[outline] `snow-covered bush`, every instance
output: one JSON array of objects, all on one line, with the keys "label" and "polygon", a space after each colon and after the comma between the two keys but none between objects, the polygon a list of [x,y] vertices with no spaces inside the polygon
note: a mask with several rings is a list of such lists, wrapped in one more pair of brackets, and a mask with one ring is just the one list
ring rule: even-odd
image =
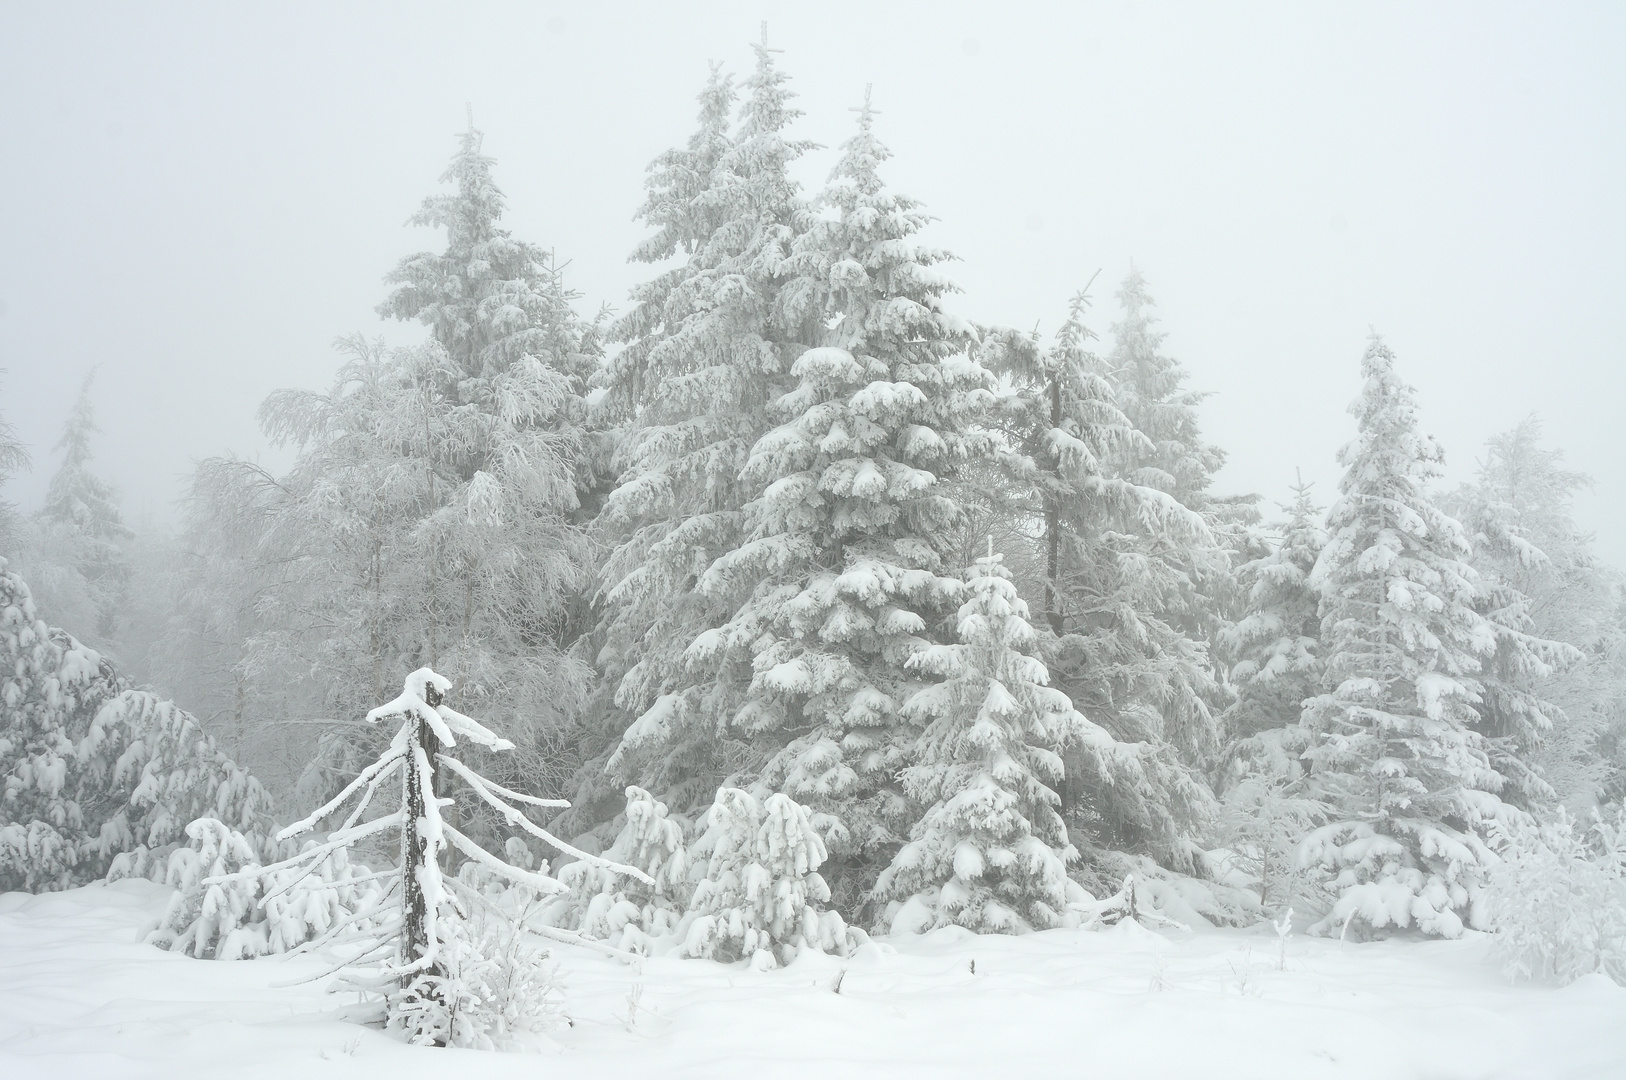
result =
[{"label": "snow-covered bush", "polygon": [[483,1049],[508,1049],[522,1032],[542,1032],[567,1021],[557,965],[550,961],[550,952],[529,932],[537,909],[535,896],[528,889],[508,887],[502,880],[478,869],[476,864],[466,864],[460,879],[486,900],[470,900],[465,889],[464,916],[445,924],[438,970],[416,974],[406,985],[393,988],[386,995],[387,1026],[412,1043]]},{"label": "snow-covered bush", "polygon": [[1585,974],[1601,973],[1626,986],[1626,811],[1617,806],[1609,816],[1596,817],[1589,828],[1582,829],[1565,811],[1537,830],[1526,830],[1491,873],[1484,893],[1495,938],[1495,950],[1509,977],[1570,982]]},{"label": "snow-covered bush", "polygon": [[146,939],[152,944],[203,959],[240,959],[290,951],[327,933],[334,926],[373,906],[378,894],[365,867],[352,866],[343,847],[308,868],[287,867],[261,876],[240,873],[273,861],[278,848],[266,840],[241,833],[215,818],[197,818],[185,828],[190,842],[171,851],[160,868],[138,854],[120,855],[108,877],[150,876],[177,890],[159,925]]},{"label": "snow-covered bush", "polygon": [[652,887],[641,880],[610,872],[594,863],[579,861],[560,867],[556,877],[570,890],[547,905],[544,918],[553,925],[581,932],[586,937],[606,941],[621,950],[650,954],[653,941],[674,934],[692,891],[687,879],[689,864],[681,822],[669,816],[667,807],[642,788],[628,787],[624,826],[603,857],[645,871],[655,883]]},{"label": "snow-covered bush", "polygon": [[685,955],[730,962],[748,958],[756,967],[771,968],[791,961],[803,947],[846,955],[852,935],[839,913],[818,908],[830,898],[829,888],[817,871],[827,851],[807,809],[780,792],[761,802],[743,789],[720,788],[705,818],[705,831],[690,852],[699,879],[680,929]]}]

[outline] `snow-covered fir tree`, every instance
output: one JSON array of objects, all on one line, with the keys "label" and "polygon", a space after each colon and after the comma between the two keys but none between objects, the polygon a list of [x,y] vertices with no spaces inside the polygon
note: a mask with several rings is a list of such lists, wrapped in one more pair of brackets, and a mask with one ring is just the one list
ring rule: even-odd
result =
[{"label": "snow-covered fir tree", "polygon": [[956,543],[957,508],[946,492],[946,480],[987,441],[972,425],[987,402],[989,375],[967,356],[970,329],[942,308],[948,285],[934,266],[944,258],[913,239],[928,219],[915,201],[889,192],[877,173],[888,152],[874,137],[867,106],[819,202],[824,215],[798,239],[787,268],[795,322],[827,327],[790,368],[797,385],[772,403],[780,425],[757,442],[741,476],[762,493],[745,507],[742,543],[714,560],[698,584],[706,598],[746,597],[726,621],[691,638],[685,655],[685,678],[627,731],[624,752],[660,744],[693,701],[701,701],[751,749],[745,770],[823,815],[838,907],[853,912],[911,823],[913,810],[896,777],[910,757],[919,724],[900,709],[922,680],[906,661],[946,626],[961,588],[945,561]]},{"label": "snow-covered fir tree", "polygon": [[1210,394],[1185,388],[1189,374],[1181,362],[1161,351],[1167,333],[1159,328],[1154,303],[1143,273],[1132,268],[1116,292],[1121,314],[1110,330],[1115,344],[1105,360],[1105,372],[1121,408],[1143,438],[1128,445],[1117,466],[1129,480],[1171,494],[1183,505],[1202,514],[1211,529],[1219,552],[1201,547],[1165,557],[1176,576],[1187,579],[1164,592],[1163,617],[1195,637],[1210,640],[1241,600],[1229,569],[1255,549],[1251,527],[1258,521],[1257,495],[1221,496],[1212,491],[1214,475],[1225,462],[1224,451],[1206,441],[1201,432],[1197,408]]},{"label": "snow-covered fir tree", "polygon": [[38,619],[27,584],[0,564],[0,783],[0,887],[39,891],[64,888],[100,878],[120,854],[162,857],[184,838],[184,827],[197,816],[214,816],[243,831],[264,830],[271,799],[257,781],[229,759],[185,712],[145,691],[131,689],[109,661],[62,630]]},{"label": "snow-covered fir tree", "polygon": [[91,395],[95,371],[86,375],[56,448],[63,458],[50,483],[44,503],[35,518],[36,534],[31,539],[25,571],[39,590],[39,601],[53,618],[77,635],[105,648],[117,634],[130,575],[127,546],[133,534],[123,521],[112,485],[91,470],[92,438],[97,432]]},{"label": "snow-covered fir tree", "polygon": [[[580,517],[586,437],[585,375],[596,363],[595,331],[576,316],[551,255],[500,227],[504,201],[472,127],[446,176],[457,191],[428,199],[415,221],[446,229],[447,249],[402,260],[384,313],[423,321],[432,338],[418,347],[390,350],[355,336],[340,343],[348,357],[328,394],[280,390],[262,405],[261,423],[272,439],[298,450],[293,468],[279,477],[243,461],[212,459],[197,470],[195,520],[211,558],[194,566],[194,576],[212,577],[231,567],[231,588],[253,603],[208,601],[198,581],[184,593],[203,600],[193,615],[211,624],[175,638],[181,667],[208,666],[213,709],[241,714],[244,701],[277,723],[355,718],[383,693],[386,671],[431,662],[455,673],[466,707],[480,709],[511,731],[521,752],[491,765],[540,788],[559,790],[571,771],[560,750],[567,715],[584,694],[590,669],[568,655],[572,612],[589,580],[589,554]],[[377,750],[351,725],[334,724],[307,776],[304,793],[320,802]]]},{"label": "snow-covered fir tree", "polygon": [[1424,932],[1453,938],[1480,916],[1473,909],[1486,871],[1495,860],[1491,839],[1522,816],[1500,797],[1510,779],[1495,767],[1492,744],[1478,728],[1482,662],[1498,648],[1497,629],[1477,610],[1478,578],[1466,561],[1471,551],[1461,525],[1435,504],[1426,488],[1439,475],[1444,456],[1435,440],[1419,430],[1414,391],[1397,376],[1392,350],[1374,335],[1362,360],[1363,391],[1351,407],[1360,434],[1339,452],[1345,473],[1327,521],[1329,538],[1311,578],[1321,593],[1324,693],[1308,702],[1302,720],[1315,739],[1303,757],[1310,763],[1314,787],[1335,808],[1336,820],[1309,836],[1301,860],[1329,877],[1339,899],[1318,926],[1322,931],[1354,923],[1360,932],[1415,925]]},{"label": "snow-covered fir tree", "polygon": [[[716,70],[701,97],[700,128],[686,149],[657,159],[643,216],[658,231],[633,257],[650,261],[677,256],[682,263],[634,292],[636,306],[613,330],[627,344],[606,372],[607,401],[627,428],[617,456],[621,481],[606,503],[602,521],[616,546],[604,566],[601,664],[614,689],[614,705],[606,720],[614,735],[612,776],[635,780],[680,813],[702,810],[739,757],[738,741],[722,732],[736,704],[690,671],[686,652],[698,636],[726,620],[749,592],[750,581],[730,591],[695,587],[714,560],[741,545],[747,532],[742,510],[762,486],[743,471],[754,443],[771,425],[767,405],[786,389],[797,345],[787,330],[781,298],[791,246],[807,222],[807,206],[789,167],[810,145],[790,138],[786,128],[801,113],[767,43],[756,46],[757,61],[732,136],[723,131],[734,90]],[[582,786],[601,803],[612,796],[601,762],[594,761]],[[620,741],[630,724],[637,736]]]},{"label": "snow-covered fir tree", "polygon": [[[1211,533],[1201,515],[1167,491],[1139,483],[1125,473],[1124,462],[1155,447],[1120,409],[1101,359],[1089,350],[1088,297],[1080,292],[1048,348],[1030,335],[1004,331],[987,334],[980,353],[1003,382],[990,418],[1000,436],[993,470],[996,518],[1029,522],[1042,541],[1034,554],[1035,594],[1048,609],[1042,651],[1058,688],[1118,740],[1144,745],[1142,783],[1116,784],[1097,770],[1094,755],[1064,747],[1067,774],[1059,790],[1073,840],[1092,862],[1094,852],[1113,850],[1151,854],[1169,866],[1192,870],[1196,839],[1213,815],[1213,796],[1193,760],[1208,740],[1217,688],[1203,644],[1167,618],[1167,597],[1190,585],[1182,565],[1198,558],[1218,559]],[[1088,876],[1096,887],[1116,888],[1122,879],[1115,866],[1106,877]]]},{"label": "snow-covered fir tree", "polygon": [[958,613],[959,643],[930,646],[911,657],[910,667],[943,680],[916,692],[902,708],[925,722],[913,759],[903,774],[906,791],[927,809],[876,886],[877,900],[895,905],[892,927],[918,930],[957,924],[978,932],[1013,933],[1059,926],[1066,906],[1081,890],[1067,878],[1067,866],[1078,854],[1069,842],[1055,789],[1064,774],[1060,749],[1069,744],[1096,759],[1096,773],[1117,784],[1139,782],[1138,747],[1124,747],[1076,711],[1066,695],[1049,686],[1049,674],[1035,652],[1037,637],[1001,555],[989,554],[971,569],[966,598]]},{"label": "snow-covered fir tree", "polygon": [[[1605,748],[1615,734],[1626,731],[1626,631],[1620,615],[1620,576],[1602,564],[1571,514],[1572,496],[1590,480],[1562,465],[1562,452],[1541,445],[1541,424],[1533,416],[1489,441],[1475,480],[1460,487],[1444,503],[1469,529],[1481,588],[1480,608],[1498,627],[1499,649],[1482,678],[1486,693],[1479,707],[1484,732],[1502,740],[1508,754],[1533,765],[1573,811],[1585,813],[1611,791],[1616,799],[1626,788],[1616,779],[1625,760],[1611,760]],[[1563,642],[1579,652],[1566,654],[1552,642]],[[1528,654],[1509,646],[1530,641]],[[1541,665],[1519,669],[1532,655]]]},{"label": "snow-covered fir tree", "polygon": [[1321,691],[1319,591],[1311,584],[1311,575],[1327,539],[1322,523],[1323,509],[1313,504],[1309,484],[1301,481],[1293,487],[1294,500],[1285,507],[1287,518],[1279,524],[1280,536],[1271,552],[1238,568],[1238,582],[1246,592],[1245,616],[1224,631],[1229,651],[1238,657],[1230,676],[1238,697],[1223,715],[1224,735],[1230,747],[1265,732],[1298,725],[1303,702]]},{"label": "snow-covered fir tree", "polygon": [[113,671],[98,653],[40,619],[27,584],[0,559],[0,739],[0,890],[40,891],[65,888],[95,878],[94,868],[81,866],[88,836],[96,830],[80,801],[78,778],[78,746],[102,705],[122,689]]}]

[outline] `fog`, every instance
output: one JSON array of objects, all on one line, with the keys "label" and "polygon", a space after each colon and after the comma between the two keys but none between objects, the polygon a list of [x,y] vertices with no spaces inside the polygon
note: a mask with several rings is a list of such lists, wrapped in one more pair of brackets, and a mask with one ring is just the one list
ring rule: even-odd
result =
[{"label": "fog", "polygon": [[[225,451],[266,456],[253,412],[273,388],[326,385],[336,366],[332,338],[357,330],[412,341],[422,330],[377,319],[383,275],[400,256],[441,242],[401,224],[435,185],[470,105],[507,196],[514,234],[556,248],[584,310],[624,308],[628,288],[650,272],[625,260],[645,229],[633,220],[647,161],[688,136],[708,59],[745,75],[762,19],[806,111],[796,133],[832,148],[845,138],[866,84],[872,84],[894,187],[922,199],[940,220],[928,239],[955,252],[960,315],[1053,331],[1070,294],[1096,273],[1097,326],[1105,332],[1115,283],[1132,263],[1147,273],[1175,354],[1213,396],[1203,408],[1206,434],[1231,455],[1218,486],[1282,500],[1297,468],[1330,500],[1368,328],[1386,335],[1458,477],[1467,477],[1485,439],[1534,411],[1547,421],[1547,438],[1597,481],[1576,511],[1610,561],[1626,564],[1626,433],[1616,418],[1626,381],[1626,10],[1602,5],[1121,6],[1034,4],[996,14],[969,4],[706,4],[702,12],[665,5],[10,5],[0,10],[0,368],[0,410],[30,447],[35,466],[6,492],[26,510],[38,505],[55,463],[51,448],[85,371],[99,364],[97,467],[120,487],[132,525],[171,523],[191,460]],[[802,182],[815,190],[834,158],[828,149],[801,161]]]}]

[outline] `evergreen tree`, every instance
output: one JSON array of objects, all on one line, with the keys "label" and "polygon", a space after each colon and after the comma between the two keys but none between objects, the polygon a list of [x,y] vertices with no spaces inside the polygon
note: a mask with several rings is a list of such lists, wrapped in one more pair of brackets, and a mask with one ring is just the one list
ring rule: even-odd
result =
[{"label": "evergreen tree", "polygon": [[1166,334],[1159,329],[1144,275],[1132,268],[1117,292],[1121,315],[1111,329],[1115,345],[1105,360],[1105,374],[1118,404],[1140,438],[1124,442],[1114,464],[1117,474],[1143,487],[1162,492],[1202,518],[1209,532],[1176,545],[1161,544],[1156,537],[1141,537],[1126,543],[1121,554],[1135,560],[1137,575],[1145,580],[1134,603],[1161,642],[1148,652],[1155,656],[1182,656],[1177,711],[1164,710],[1168,738],[1188,764],[1206,769],[1220,748],[1216,714],[1227,702],[1205,644],[1221,630],[1235,590],[1231,575],[1232,552],[1247,546],[1246,525],[1257,519],[1250,497],[1223,499],[1211,492],[1213,476],[1224,463],[1224,452],[1206,443],[1201,434],[1196,408],[1209,395],[1185,389],[1188,373],[1180,362],[1160,351]]},{"label": "evergreen tree", "polygon": [[902,775],[910,797],[928,808],[876,886],[877,898],[913,906],[893,920],[921,930],[954,923],[979,932],[1014,933],[1059,926],[1072,886],[1066,866],[1078,855],[1068,839],[1055,789],[1064,771],[1059,749],[1071,743],[1096,758],[1096,772],[1128,784],[1139,780],[1136,748],[1117,746],[1108,734],[1078,713],[1064,694],[1048,686],[1049,674],[1035,654],[1037,637],[1001,556],[991,554],[975,563],[958,620],[960,644],[934,645],[912,656],[910,667],[943,680],[912,695],[902,710],[925,722],[914,760]]},{"label": "evergreen tree", "polygon": [[[472,125],[445,177],[457,191],[428,199],[413,221],[446,229],[446,250],[406,258],[389,279],[398,284],[381,311],[425,323],[432,337],[420,347],[391,351],[356,337],[340,343],[349,356],[329,394],[278,391],[261,406],[261,424],[273,440],[297,448],[296,464],[281,477],[244,462],[211,460],[198,469],[196,522],[211,558],[197,569],[204,578],[232,566],[233,588],[253,603],[200,604],[196,615],[244,642],[236,648],[206,625],[176,644],[199,648],[183,665],[208,665],[215,709],[240,713],[245,702],[276,722],[359,716],[381,694],[389,673],[431,662],[456,673],[465,707],[481,709],[513,732],[520,751],[490,764],[511,781],[557,791],[570,773],[561,757],[567,715],[580,700],[591,673],[569,653],[572,608],[588,582],[589,549],[579,517],[587,451],[585,377],[596,364],[595,332],[575,315],[551,256],[500,227],[504,201]],[[333,724],[308,775],[304,793],[319,802],[343,784],[378,749],[352,725]],[[462,824],[482,835],[491,822]]]},{"label": "evergreen tree", "polygon": [[1280,527],[1280,540],[1269,554],[1240,566],[1237,577],[1247,596],[1246,615],[1224,631],[1229,651],[1240,657],[1230,672],[1238,697],[1223,716],[1225,735],[1234,755],[1236,745],[1261,733],[1298,725],[1303,702],[1319,692],[1321,680],[1319,594],[1309,580],[1327,539],[1321,524],[1322,511],[1310,498],[1310,485],[1301,481],[1293,489],[1295,496]]},{"label": "evergreen tree", "polygon": [[39,618],[26,582],[0,562],[0,734],[0,890],[41,891],[71,887],[95,877],[90,867],[81,867],[87,838],[95,832],[97,823],[85,815],[78,784],[78,745],[101,706],[123,688],[99,654]]},{"label": "evergreen tree", "polygon": [[183,830],[196,816],[216,817],[238,830],[263,830],[270,801],[262,786],[220,751],[187,713],[149,693],[131,689],[110,662],[63,631],[38,619],[28,587],[19,576],[0,565],[0,826],[0,889],[48,890],[72,887],[104,876],[115,858],[126,853],[144,859],[183,843]]},{"label": "evergreen tree", "polygon": [[1541,446],[1540,423],[1532,416],[1510,431],[1491,438],[1474,482],[1462,485],[1445,503],[1469,529],[1480,586],[1479,608],[1497,629],[1498,647],[1482,676],[1481,729],[1495,741],[1510,771],[1528,762],[1542,773],[1538,783],[1525,768],[1518,774],[1528,795],[1539,799],[1547,782],[1571,808],[1584,812],[1594,806],[1620,763],[1611,763],[1601,749],[1613,731],[1626,731],[1626,630],[1618,614],[1620,576],[1600,563],[1570,512],[1571,499],[1589,479],[1562,466],[1562,452]]},{"label": "evergreen tree", "polygon": [[1117,740],[1144,745],[1142,779],[1137,784],[1115,784],[1083,747],[1065,748],[1066,776],[1060,790],[1071,835],[1092,865],[1105,850],[1149,853],[1172,867],[1194,869],[1195,840],[1214,812],[1212,793],[1193,762],[1205,757],[1213,722],[1209,705],[1220,695],[1203,644],[1169,619],[1168,599],[1189,588],[1190,576],[1183,567],[1195,559],[1221,560],[1205,519],[1166,490],[1136,482],[1123,464],[1156,448],[1119,407],[1106,367],[1088,348],[1087,295],[1078,294],[1053,344],[1046,349],[1032,336],[1003,331],[986,335],[981,354],[1004,381],[991,416],[1000,435],[991,489],[999,493],[994,516],[1029,525],[1043,538],[1035,575],[1047,614],[1042,651],[1057,686]]},{"label": "evergreen tree", "polygon": [[124,545],[134,536],[121,519],[113,486],[90,470],[92,436],[97,433],[90,393],[95,375],[94,368],[85,378],[57,446],[63,461],[49,484],[46,499],[37,517],[41,534],[33,540],[38,565],[28,568],[44,587],[42,599],[55,618],[98,643],[107,643],[116,635],[131,571]]},{"label": "evergreen tree", "polygon": [[823,814],[834,885],[843,910],[853,911],[907,829],[913,812],[895,777],[911,753],[919,725],[899,708],[921,681],[907,659],[930,642],[952,611],[960,583],[944,572],[959,514],[946,489],[961,464],[987,444],[972,424],[988,400],[988,373],[966,357],[970,328],[942,310],[948,285],[932,267],[945,257],[912,239],[928,219],[913,200],[889,193],[876,172],[888,153],[875,139],[867,106],[819,202],[830,213],[799,238],[789,264],[793,321],[826,328],[790,369],[799,384],[772,404],[781,425],[758,440],[741,476],[762,493],[745,507],[742,542],[715,560],[698,585],[706,598],[746,597],[724,624],[689,639],[685,685],[661,698],[626,734],[624,751],[658,740],[698,700],[751,747],[744,771]]},{"label": "evergreen tree", "polygon": [[781,792],[760,801],[743,789],[722,788],[704,818],[704,830],[691,852],[697,881],[687,911],[677,930],[684,955],[730,962],[748,958],[755,969],[766,970],[791,962],[803,949],[846,955],[854,942],[839,912],[820,909],[831,893],[818,871],[826,856],[825,846],[808,810]]},{"label": "evergreen tree", "polygon": [[[738,759],[738,740],[722,730],[734,707],[709,684],[689,673],[686,652],[698,636],[725,621],[750,592],[750,582],[738,582],[735,591],[696,588],[707,567],[746,539],[743,509],[762,486],[745,468],[752,446],[771,424],[767,405],[783,391],[797,347],[782,314],[785,264],[808,210],[788,167],[810,144],[789,139],[784,131],[800,113],[789,105],[793,96],[766,43],[756,46],[757,62],[732,138],[721,130],[734,90],[716,71],[701,98],[700,130],[686,149],[658,158],[643,215],[658,231],[634,258],[686,257],[682,264],[633,293],[638,305],[613,331],[627,345],[609,370],[607,400],[629,424],[617,456],[622,479],[605,506],[604,523],[618,541],[603,570],[602,664],[616,691],[610,721],[619,742],[609,775],[634,779],[681,813],[702,809]],[[604,781],[588,778],[604,800]],[[620,741],[630,722],[635,735]]]},{"label": "evergreen tree", "polygon": [[438,380],[436,389],[462,403],[481,403],[495,411],[497,391],[491,380],[516,368],[540,363],[548,372],[534,375],[560,397],[561,421],[581,422],[581,391],[599,363],[595,334],[572,309],[576,295],[566,289],[552,253],[535,244],[517,239],[500,224],[507,202],[491,175],[495,160],[482,153],[484,133],[474,128],[471,116],[459,150],[440,180],[457,186],[455,193],[427,197],[409,224],[446,230],[446,249],[441,253],[423,252],[404,258],[386,280],[397,287],[379,308],[380,315],[424,323],[444,350],[452,365]]},{"label": "evergreen tree", "polygon": [[1478,728],[1482,662],[1497,648],[1497,631],[1476,608],[1478,585],[1462,526],[1432,502],[1426,486],[1439,475],[1444,455],[1433,438],[1418,431],[1414,391],[1398,378],[1391,350],[1375,335],[1362,359],[1363,391],[1352,407],[1360,435],[1339,452],[1346,471],[1327,521],[1330,536],[1311,578],[1322,594],[1323,693],[1306,704],[1303,722],[1315,738],[1306,754],[1317,790],[1333,805],[1338,819],[1310,835],[1301,857],[1331,877],[1339,898],[1319,929],[1355,922],[1362,931],[1414,924],[1427,933],[1453,937],[1471,920],[1485,871],[1495,858],[1489,843],[1495,831],[1520,815],[1499,797],[1510,781],[1494,764],[1491,744]]}]

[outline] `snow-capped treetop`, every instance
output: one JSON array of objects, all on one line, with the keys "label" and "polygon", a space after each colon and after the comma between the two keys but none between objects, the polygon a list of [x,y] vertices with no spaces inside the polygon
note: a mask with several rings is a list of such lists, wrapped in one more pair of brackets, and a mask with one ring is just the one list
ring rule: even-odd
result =
[{"label": "snow-capped treetop", "polygon": [[457,373],[443,389],[462,401],[480,401],[486,381],[530,356],[570,380],[572,392],[581,393],[599,358],[593,331],[578,318],[571,305],[576,296],[565,288],[553,254],[541,246],[516,239],[500,223],[507,201],[491,176],[494,160],[482,153],[483,133],[473,127],[472,116],[458,151],[440,182],[456,184],[456,194],[429,196],[409,223],[445,229],[447,246],[443,254],[424,252],[404,258],[386,280],[397,287],[378,309],[382,316],[422,321],[452,359]]}]

